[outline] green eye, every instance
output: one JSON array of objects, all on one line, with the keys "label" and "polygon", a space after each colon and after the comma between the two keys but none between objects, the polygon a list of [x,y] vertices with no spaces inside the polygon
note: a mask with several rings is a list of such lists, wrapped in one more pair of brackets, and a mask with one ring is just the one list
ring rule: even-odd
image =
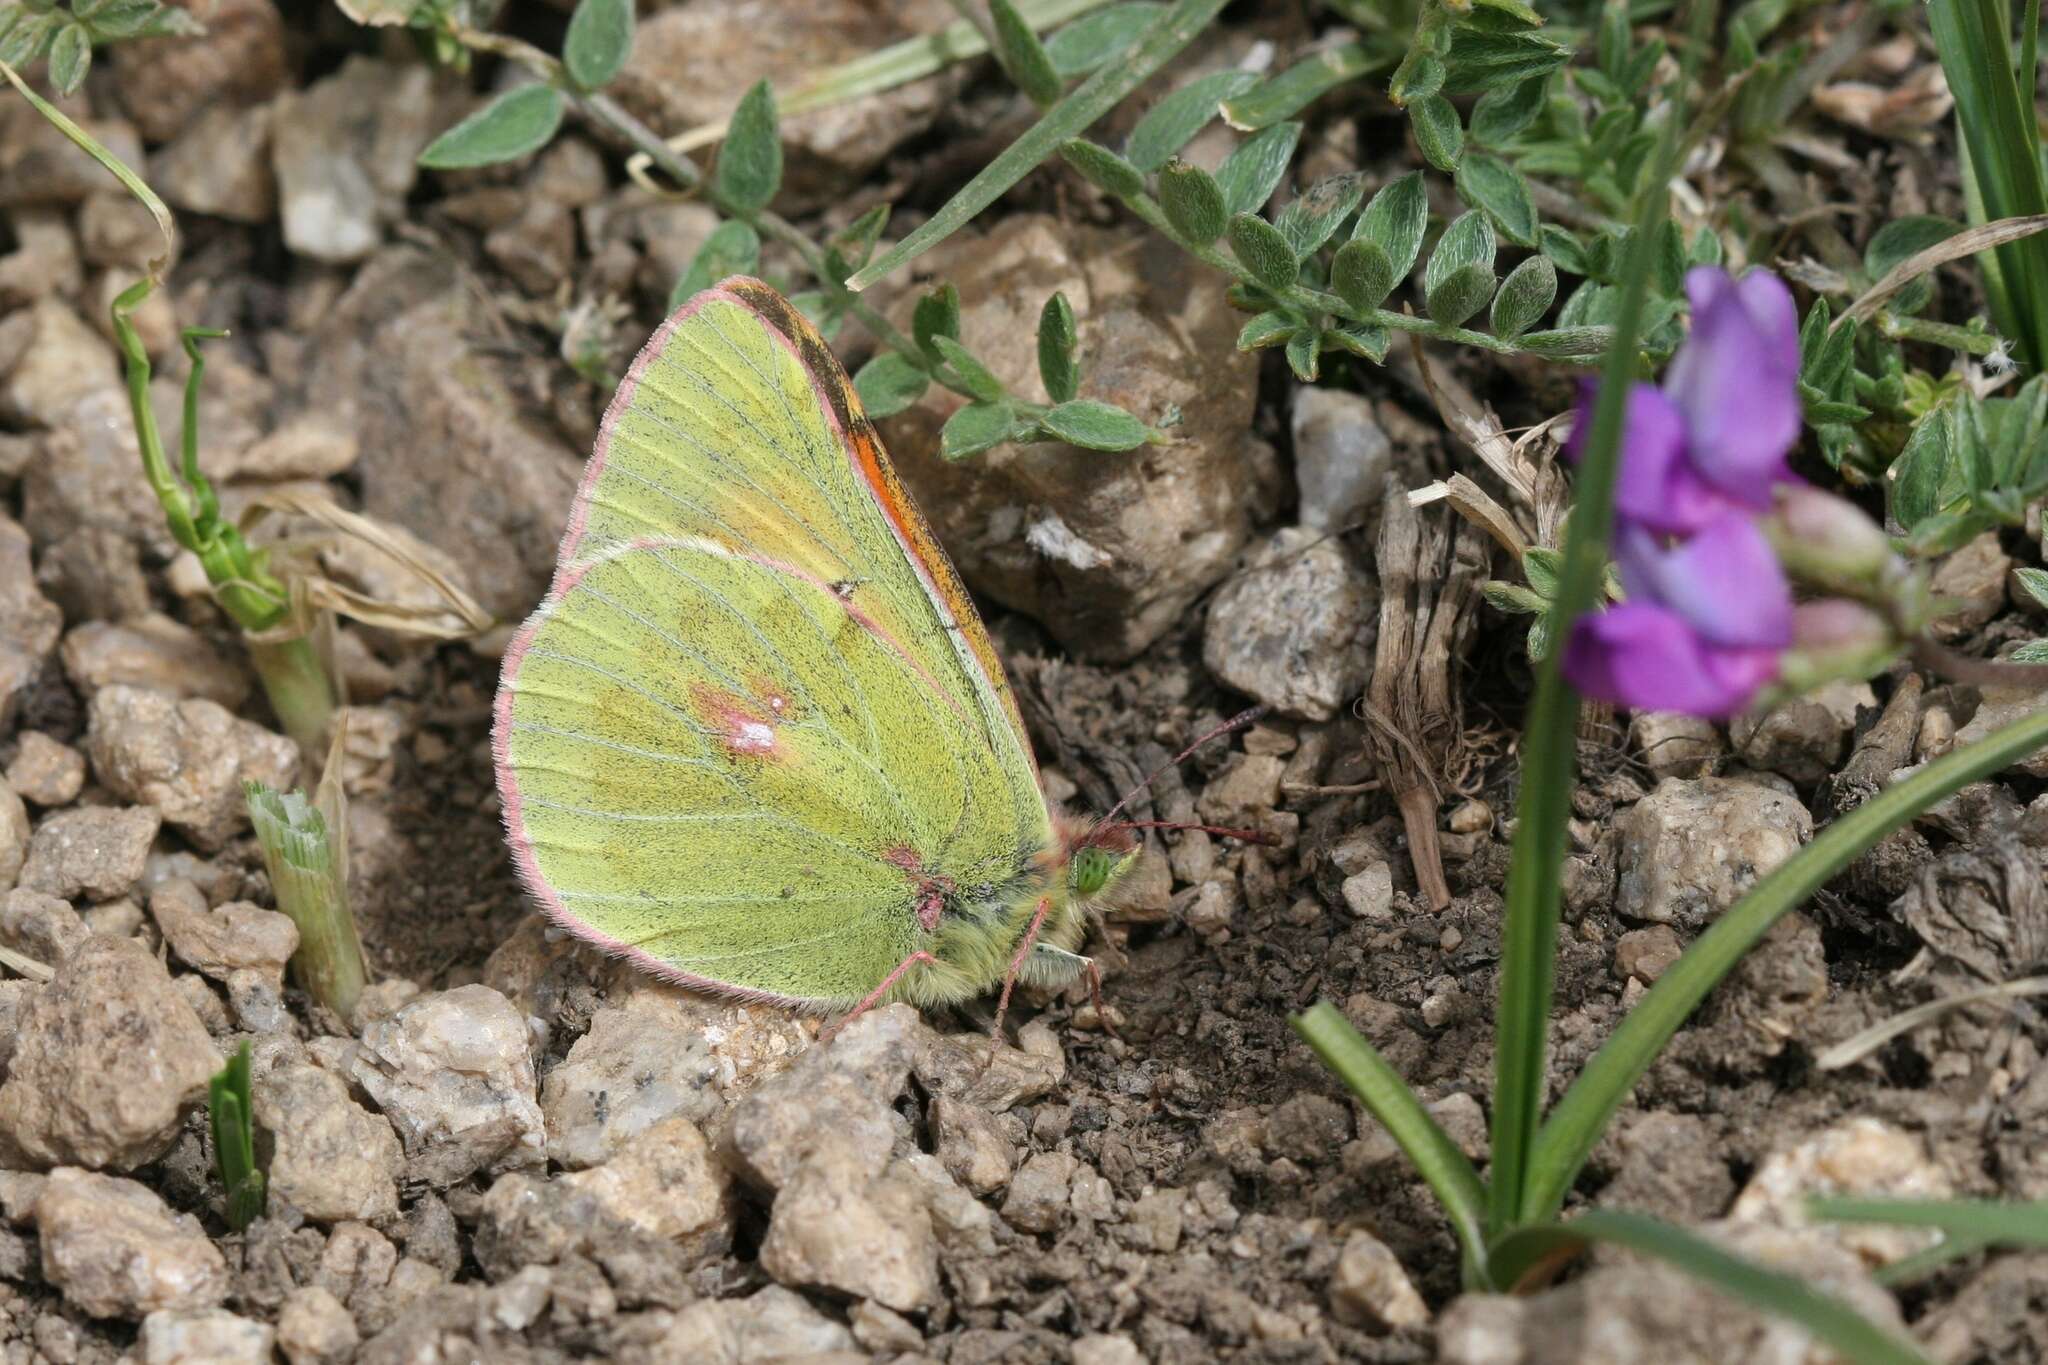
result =
[{"label": "green eye", "polygon": [[1099,847],[1089,846],[1077,850],[1072,861],[1072,879],[1075,892],[1082,897],[1092,896],[1102,890],[1109,880],[1115,867],[1116,857],[1109,851]]}]

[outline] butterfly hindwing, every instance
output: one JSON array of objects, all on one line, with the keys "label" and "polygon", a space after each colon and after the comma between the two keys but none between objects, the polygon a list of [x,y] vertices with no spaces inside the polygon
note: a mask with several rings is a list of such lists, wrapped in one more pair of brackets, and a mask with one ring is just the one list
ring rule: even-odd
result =
[{"label": "butterfly hindwing", "polygon": [[673,976],[778,999],[844,1005],[860,998],[911,953],[929,948],[936,889],[1014,886],[1051,841],[1050,822],[1012,702],[972,606],[891,474],[843,373],[808,327],[767,287],[737,280],[695,299],[649,343],[613,404],[575,506],[554,588],[507,654],[496,735],[508,826],[524,879],[560,923]]}]

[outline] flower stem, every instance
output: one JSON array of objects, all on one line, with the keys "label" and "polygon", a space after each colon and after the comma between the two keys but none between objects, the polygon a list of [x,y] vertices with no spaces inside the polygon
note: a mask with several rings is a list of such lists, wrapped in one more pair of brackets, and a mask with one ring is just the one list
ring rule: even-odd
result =
[{"label": "flower stem", "polygon": [[332,680],[309,634],[286,639],[250,638],[244,639],[252,663],[282,728],[308,757],[320,755],[337,699]]}]

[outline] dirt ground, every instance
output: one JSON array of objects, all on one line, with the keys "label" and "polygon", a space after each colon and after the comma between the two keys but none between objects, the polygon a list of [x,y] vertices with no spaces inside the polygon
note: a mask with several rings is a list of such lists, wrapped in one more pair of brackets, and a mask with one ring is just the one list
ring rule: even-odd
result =
[{"label": "dirt ground", "polygon": [[[1335,1001],[1483,1164],[1504,887],[1530,671],[1519,620],[1480,603],[1477,582],[1514,571],[1435,506],[1416,520],[1439,554],[1417,605],[1379,567],[1399,492],[1478,464],[1446,430],[1412,360],[1334,365],[1312,391],[1274,354],[1240,354],[1222,285],[1061,169],[1039,172],[912,276],[960,285],[964,335],[1011,384],[1031,386],[1029,327],[1055,287],[1082,315],[1084,388],[1176,426],[1177,443],[1127,456],[1041,446],[947,467],[932,452],[953,398],[935,391],[882,430],[984,604],[1056,797],[1096,811],[1266,687],[1296,703],[1166,769],[1141,816],[1268,829],[1278,844],[1156,833],[1097,953],[1113,1037],[1083,990],[1026,998],[989,1073],[978,1070],[992,1001],[925,1018],[883,1010],[823,1050],[813,1022],[660,987],[544,929],[511,875],[490,762],[489,707],[507,631],[537,601],[596,416],[712,220],[632,185],[618,143],[577,123],[544,155],[492,170],[426,175],[412,161],[489,80],[435,71],[400,34],[361,31],[330,8],[218,0],[192,56],[113,56],[64,107],[148,170],[185,232],[160,310],[143,316],[166,418],[183,372],[175,326],[219,325],[202,412],[206,459],[230,506],[308,486],[378,521],[471,592],[498,624],[477,641],[434,644],[347,624],[340,652],[358,707],[349,761],[354,907],[378,987],[346,1025],[283,980],[268,876],[238,805],[241,779],[304,780],[234,637],[141,486],[103,310],[153,248],[152,230],[12,98],[0,110],[0,883],[0,942],[56,972],[0,981],[0,1360],[16,1362],[365,1361],[1409,1362],[1832,1359],[1804,1340],[1625,1257],[1604,1255],[1524,1301],[1462,1296],[1457,1245],[1425,1186],[1287,1024],[1291,1012]],[[1829,1046],[1915,1005],[2035,972],[2048,956],[2048,769],[2035,760],[1961,793],[1863,859],[1774,934],[1687,1025],[1615,1121],[1572,1199],[1708,1227],[1901,1323],[1944,1363],[2048,1361],[2048,1255],[1976,1254],[1892,1292],[1871,1273],[1925,1245],[1902,1233],[1808,1227],[1798,1201],[1819,1192],[2048,1200],[2048,1023],[2024,1000],[1956,1009],[1835,1070],[1817,1064]],[[1889,776],[2041,696],[1988,695],[1900,671],[1725,727],[1592,713],[1583,728],[1554,1016],[1554,1096],[1685,944],[1756,877]],[[1028,112],[984,65],[933,77],[793,133],[787,213],[822,231],[891,199],[900,236],[1025,123]],[[620,97],[668,131],[725,108],[744,74],[780,77],[951,18],[948,6],[700,0],[650,10]],[[1388,607],[1448,614],[1437,682],[1455,702],[1423,733],[1450,905],[1435,911],[1418,877],[1369,683]],[[253,1041],[270,1216],[231,1233],[213,1174],[203,1080],[242,1039]],[[1966,610],[1950,644],[1977,656],[2039,633],[2009,575],[2042,558],[2035,525],[1970,544],[1939,570]],[[1414,162],[1377,84],[1314,106],[1292,184],[1355,168],[1377,186]],[[1429,361],[1524,429],[1569,403],[1567,371],[1434,346]],[[1810,189],[1856,203],[1887,177],[1953,209],[1953,165],[1940,148],[1863,138]],[[1209,70],[1267,43],[1289,60],[1334,22],[1322,11],[1240,6],[1187,62]],[[326,541],[321,571],[387,600],[420,592],[387,559]],[[361,249],[308,215],[341,168],[361,190]],[[537,5],[512,30],[558,41],[562,15]],[[876,296],[900,320],[916,296],[907,284]],[[747,45],[780,24],[816,43]]]}]

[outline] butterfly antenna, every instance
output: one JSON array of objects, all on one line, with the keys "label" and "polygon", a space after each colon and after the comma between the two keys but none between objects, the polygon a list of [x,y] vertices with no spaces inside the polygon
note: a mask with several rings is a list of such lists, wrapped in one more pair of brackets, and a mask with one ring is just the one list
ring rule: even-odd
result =
[{"label": "butterfly antenna", "polygon": [[1203,832],[1218,837],[1225,837],[1272,846],[1277,846],[1281,841],[1279,836],[1272,832],[1240,828],[1214,826],[1196,823],[1152,820],[1154,821],[1117,821],[1117,828],[1134,829],[1159,829]]},{"label": "butterfly antenna", "polygon": [[[1247,728],[1266,715],[1271,707],[1262,704],[1247,709],[1231,717],[1197,738],[1180,753],[1147,776],[1120,799],[1097,823],[1098,828],[1106,826],[1140,794],[1147,790],[1153,782],[1208,743],[1218,738]],[[1163,822],[1124,822],[1134,827],[1169,827]]]}]

